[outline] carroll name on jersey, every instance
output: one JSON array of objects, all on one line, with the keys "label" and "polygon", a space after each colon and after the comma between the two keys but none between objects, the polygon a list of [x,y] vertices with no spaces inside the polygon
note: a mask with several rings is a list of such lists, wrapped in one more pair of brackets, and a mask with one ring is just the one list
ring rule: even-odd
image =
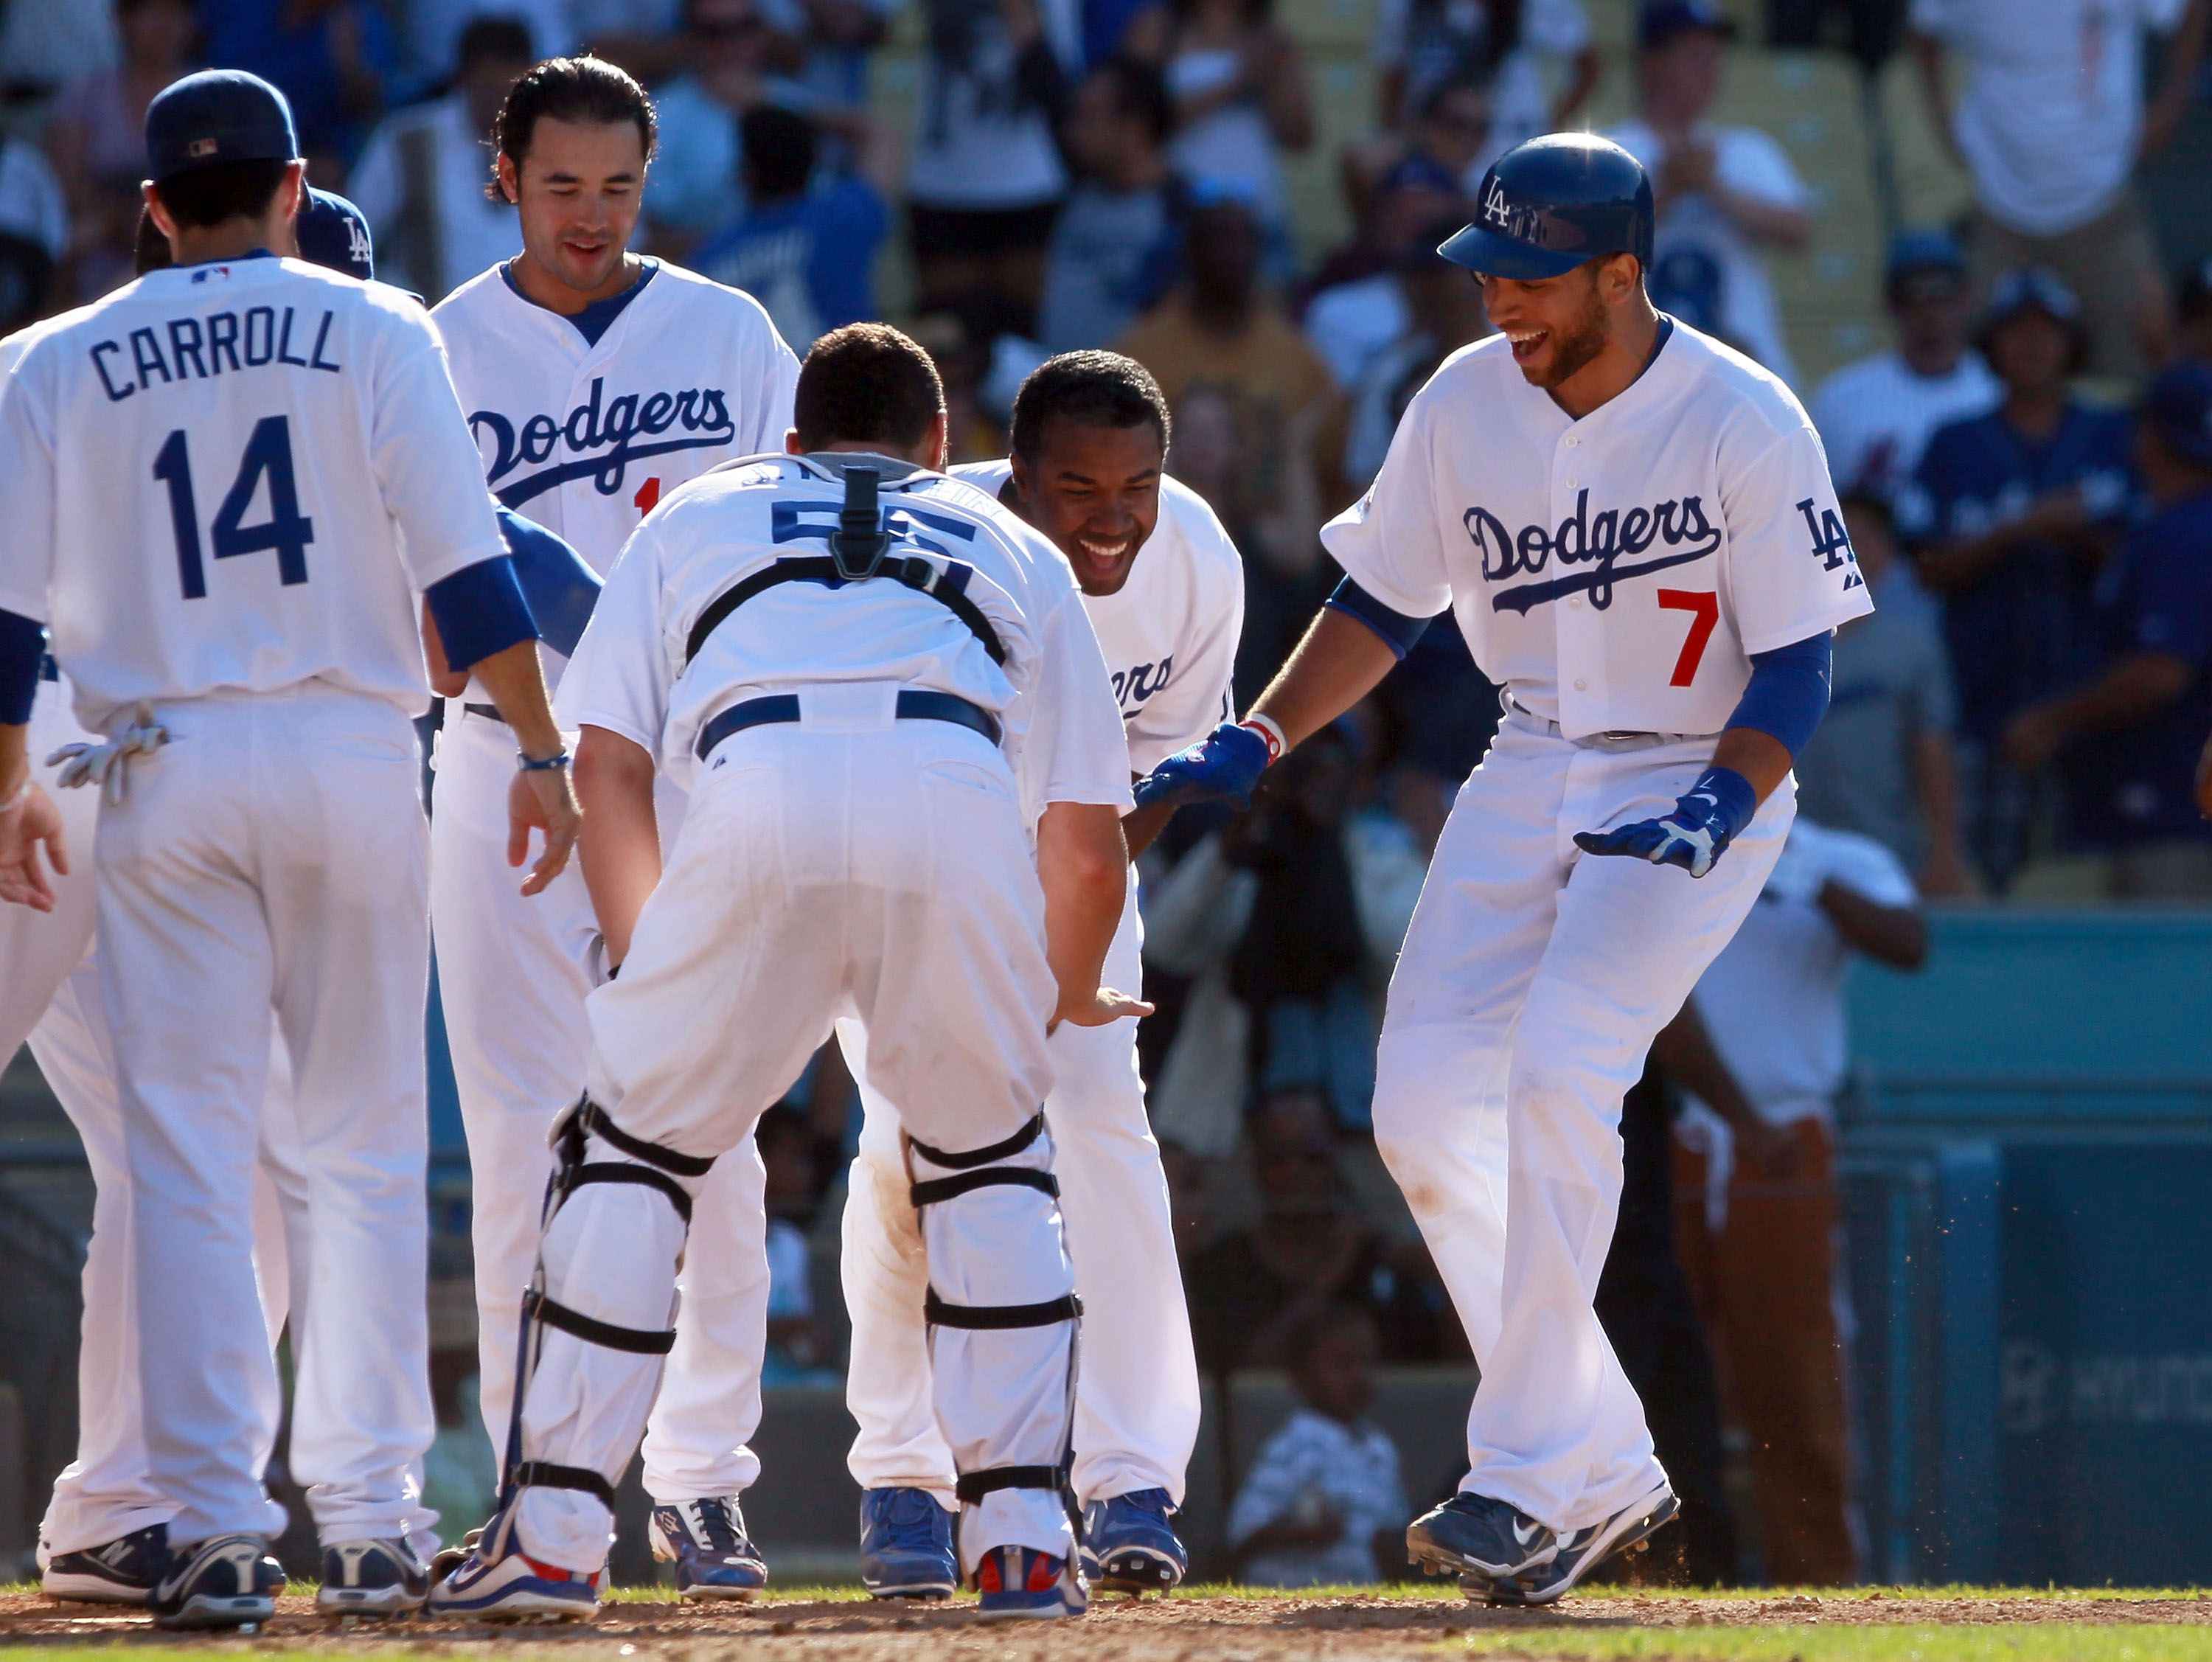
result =
[{"label": "carroll name on jersey", "polygon": [[729,446],[736,432],[725,391],[719,387],[627,393],[605,399],[605,377],[593,378],[587,398],[561,417],[542,412],[519,421],[491,410],[476,410],[468,418],[481,450],[489,450],[486,481],[503,504],[518,511],[532,498],[573,480],[590,478],[599,494],[612,496],[622,490],[629,463],[675,452]]},{"label": "carroll name on jersey", "polygon": [[105,338],[88,347],[88,356],[110,401],[119,402],[155,387],[276,365],[337,373],[344,367],[325,353],[335,313],[323,308],[316,323],[300,323],[297,307],[263,306],[168,320],[161,334],[151,326],[131,329],[125,343]]}]

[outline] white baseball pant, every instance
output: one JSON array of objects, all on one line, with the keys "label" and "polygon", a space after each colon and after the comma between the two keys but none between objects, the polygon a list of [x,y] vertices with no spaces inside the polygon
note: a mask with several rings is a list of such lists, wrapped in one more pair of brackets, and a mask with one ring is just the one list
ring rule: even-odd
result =
[{"label": "white baseball pant", "polygon": [[[922,1209],[930,1276],[938,1297],[954,1307],[1066,1306],[1073,1280],[1048,1185],[1049,1136],[1026,1133],[1053,1081],[1044,1031],[1056,994],[1043,949],[1042,899],[1009,769],[997,749],[969,730],[931,720],[817,726],[811,714],[801,724],[756,727],[726,739],[705,770],[659,887],[644,909],[621,977],[592,994],[588,1093],[622,1135],[591,1138],[587,1161],[675,1182],[703,1202],[696,1162],[738,1148],[843,1014],[868,1027],[868,1083],[900,1106],[918,1180],[950,1176],[979,1155],[957,1195]],[[961,1325],[958,1310],[933,1338],[936,1415],[959,1472],[1058,1464],[1068,1436],[1073,1324],[1062,1314],[1005,1329]],[[546,1299],[593,1322],[647,1335],[668,1328],[686,1221],[666,1194],[634,1181],[590,1181],[570,1192],[546,1229],[540,1271]],[[655,1357],[591,1342],[541,1321],[538,1358],[522,1413],[525,1458],[619,1476],[642,1426],[661,1370]],[[585,1489],[526,1486],[514,1509],[522,1550],[573,1569],[595,1569],[605,1558],[610,1513]],[[960,1539],[969,1567],[994,1545],[1025,1544],[1066,1557],[1073,1538],[1055,1490],[994,1488],[967,1506]]]},{"label": "white baseball pant", "polygon": [[[483,1419],[497,1459],[506,1459],[517,1366],[521,1300],[534,1271],[553,1160],[548,1135],[581,1091],[589,1041],[584,1004],[593,979],[586,961],[599,931],[580,865],[574,862],[539,896],[520,894],[521,873],[506,864],[507,792],[516,769],[512,730],[449,700],[439,741],[430,898],[444,1012],[471,1166],[471,1218]],[[757,1479],[760,1463],[748,1445],[761,1417],[758,1378],[766,1347],[765,1177],[757,1154],[749,1147],[719,1160],[706,1183],[683,1274],[687,1315],[644,1445],[647,1490],[659,1503],[736,1494]],[[682,793],[663,788],[657,798],[665,846],[682,823]]]},{"label": "white baseball pant", "polygon": [[434,1519],[419,1505],[420,1462],[434,1430],[428,1385],[422,999],[427,983],[427,847],[412,726],[390,703],[312,683],[279,694],[218,696],[160,708],[173,743],[131,764],[125,800],[102,807],[95,843],[102,1003],[114,1038],[129,1182],[147,1459],[153,1488],[176,1507],[170,1530],[179,1543],[229,1532],[275,1533],[283,1515],[262,1488],[260,1403],[276,1388],[265,1329],[235,1318],[258,1301],[252,1257],[253,1183],[262,1137],[272,1010],[293,1056],[299,1160],[308,1196],[305,1253],[291,1271],[313,1288],[295,1330],[295,1417],[290,1459],[325,1541],[421,1534]]},{"label": "white baseball pant", "polygon": [[1710,738],[1618,750],[1564,740],[1527,715],[1511,713],[1450,811],[1391,983],[1379,1053],[1374,1118],[1377,1146],[1409,1202],[1468,1333],[1482,1375],[1468,1417],[1469,1470],[1460,1488],[1505,1501],[1558,1531],[1583,1528],[1646,1497],[1664,1481],[1641,1408],[1591,1308],[1622,1193],[1620,1105],[1656,1037],[1742,921],[1778,857],[1794,815],[1795,781],[1785,781],[1705,880],[1632,858],[1583,856],[1571,837],[1666,813],[1711,762]]},{"label": "white baseball pant", "polygon": [[[1200,1417],[1199,1381],[1159,1147],[1150,1129],[1137,1063],[1133,1021],[1091,1029],[1064,1024],[1048,1041],[1056,1079],[1046,1105],[1067,1241],[1085,1318],[1074,1424],[1073,1489],[1083,1503],[1157,1487],[1180,1506]],[[914,1487],[931,1490],[948,1509],[954,1506],[954,1464],[933,1411],[928,1338],[922,1310],[928,1277],[919,1215],[909,1199],[896,1110],[867,1083],[861,1084],[864,1122],[843,1215],[842,1280],[853,1329],[847,1403],[859,1426],[848,1466],[860,1488]],[[1142,937],[1133,868],[1124,915],[1105,962],[1104,983],[1133,991],[1140,984]],[[855,1080],[866,1081],[866,1032],[848,1020],[837,1028]]]}]

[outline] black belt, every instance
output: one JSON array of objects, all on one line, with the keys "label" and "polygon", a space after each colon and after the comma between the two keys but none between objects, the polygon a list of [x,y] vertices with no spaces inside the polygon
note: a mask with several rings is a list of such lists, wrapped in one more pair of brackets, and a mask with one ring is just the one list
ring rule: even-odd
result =
[{"label": "black belt", "polygon": [[[749,699],[723,711],[702,727],[694,750],[702,761],[724,740],[736,733],[757,725],[798,722],[801,718],[800,699],[798,694],[780,694]],[[1000,725],[994,716],[967,699],[940,691],[907,689],[896,694],[895,713],[897,719],[941,721],[968,728],[997,746],[1001,737]]]},{"label": "black belt", "polygon": [[464,704],[465,713],[505,724],[505,719],[495,705],[484,703],[469,703]]}]

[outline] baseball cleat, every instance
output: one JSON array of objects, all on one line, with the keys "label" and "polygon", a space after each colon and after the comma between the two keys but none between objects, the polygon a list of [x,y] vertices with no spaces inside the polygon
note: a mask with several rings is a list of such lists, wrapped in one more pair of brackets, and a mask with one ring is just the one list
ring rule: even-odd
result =
[{"label": "baseball cleat", "polygon": [[1103,1591],[1138,1594],[1151,1591],[1164,1594],[1179,1584],[1188,1571],[1188,1555],[1170,1522],[1176,1511],[1165,1489],[1150,1488],[1091,1502],[1084,1509],[1081,1563],[1085,1577]]},{"label": "baseball cleat", "polygon": [[430,1574],[410,1543],[401,1537],[348,1541],[325,1546],[322,1550],[323,1579],[316,1599],[318,1611],[325,1615],[385,1616],[410,1613],[422,1609],[428,1596]]},{"label": "baseball cleat", "polygon": [[766,1586],[768,1571],[760,1552],[749,1540],[737,1495],[696,1500],[655,1507],[649,1523],[649,1540],[654,1558],[675,1563],[675,1580],[681,1598],[687,1601],[751,1600]]},{"label": "baseball cleat", "polygon": [[478,1621],[589,1621],[595,1616],[605,1577],[604,1569],[588,1573],[573,1571],[530,1558],[522,1549],[517,1529],[501,1526],[505,1519],[495,1516],[461,1567],[431,1586],[427,1609],[433,1616]]},{"label": "baseball cleat", "polygon": [[285,1586],[285,1576],[260,1536],[244,1533],[218,1536],[177,1549],[146,1599],[157,1628],[171,1629],[211,1629],[257,1626],[274,1616],[276,1598]]},{"label": "baseball cleat", "polygon": [[1463,1490],[1415,1520],[1406,1531],[1409,1561],[1428,1574],[1461,1574],[1491,1581],[1504,1581],[1549,1562],[1559,1548],[1556,1532],[1503,1501]]},{"label": "baseball cleat", "polygon": [[484,1525],[465,1531],[461,1544],[457,1547],[443,1547],[431,1558],[428,1567],[429,1580],[434,1583],[442,1580],[461,1567],[480,1543],[485,1531]]},{"label": "baseball cleat", "polygon": [[860,1574],[864,1584],[875,1598],[947,1598],[961,1580],[953,1544],[953,1517],[928,1491],[910,1487],[867,1489],[861,1497]]},{"label": "baseball cleat", "polygon": [[1664,1487],[1597,1525],[1571,1532],[1559,1539],[1556,1554],[1547,1563],[1510,1580],[1469,1587],[1478,1578],[1462,1578],[1462,1589],[1470,1598],[1481,1598],[1493,1604],[1537,1604],[1553,1603],[1604,1562],[1623,1552],[1640,1548],[1650,1537],[1676,1516],[1680,1505],[1669,1489]]},{"label": "baseball cleat", "polygon": [[974,1579],[979,1594],[978,1616],[983,1621],[1056,1619],[1083,1615],[1087,1608],[1087,1588],[1074,1561],[1028,1547],[1008,1545],[988,1549],[978,1564]]},{"label": "baseball cleat", "polygon": [[143,1605],[171,1560],[167,1523],[154,1525],[94,1548],[58,1555],[50,1560],[41,1575],[41,1591],[51,1598],[81,1602]]}]

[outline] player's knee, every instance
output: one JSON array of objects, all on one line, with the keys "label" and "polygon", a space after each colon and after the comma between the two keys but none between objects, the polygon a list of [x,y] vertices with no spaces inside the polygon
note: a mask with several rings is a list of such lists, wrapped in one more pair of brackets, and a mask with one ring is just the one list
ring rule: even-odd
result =
[{"label": "player's knee", "polygon": [[1470,1081],[1478,1084],[1487,1070],[1486,1062],[1469,1055],[1465,1033],[1441,1025],[1387,1028],[1379,1044],[1371,1113],[1377,1150],[1402,1185],[1435,1151],[1440,1126],[1457,1109],[1469,1106]]}]

